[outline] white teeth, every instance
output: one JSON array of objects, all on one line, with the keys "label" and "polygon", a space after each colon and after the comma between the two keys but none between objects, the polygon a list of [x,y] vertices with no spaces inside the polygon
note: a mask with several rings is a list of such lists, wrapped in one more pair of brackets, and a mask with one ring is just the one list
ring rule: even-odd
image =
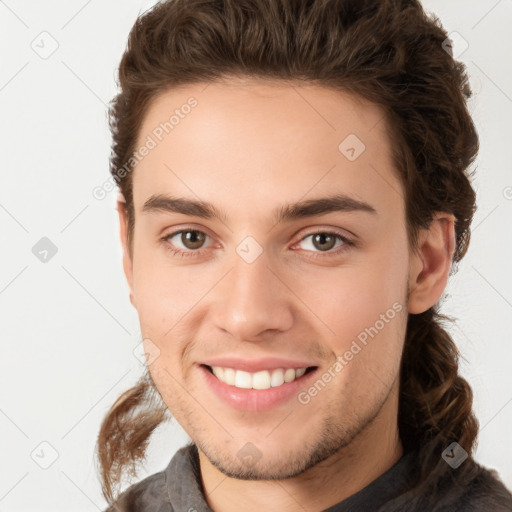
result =
[{"label": "white teeth", "polygon": [[240,370],[236,371],[235,383],[235,387],[249,389],[253,388],[252,387],[252,375],[248,372],[247,372]]},{"label": "white teeth", "polygon": [[213,374],[221,381],[229,385],[245,389],[255,389],[262,390],[280,386],[285,383],[291,382],[305,374],[307,368],[291,369],[276,369],[271,371],[265,370],[252,373],[236,369],[213,366],[212,369]]},{"label": "white teeth", "polygon": [[212,367],[212,370],[215,376],[216,375],[219,379],[223,380],[224,372],[224,368],[220,367]]},{"label": "white teeth", "polygon": [[[218,380],[221,380],[227,384],[235,386],[235,374],[236,374],[235,370],[234,370],[230,368],[225,368],[224,371],[223,380],[221,376]],[[219,368],[221,367],[216,367]]]},{"label": "white teeth", "polygon": [[252,389],[267,389],[271,387],[271,379],[269,371],[260,371],[252,374]]},{"label": "white teeth", "polygon": [[272,372],[271,381],[271,386],[273,387],[277,387],[283,384],[284,382],[284,373],[282,369],[277,369]]},{"label": "white teeth", "polygon": [[295,380],[295,370],[293,369],[287,369],[284,374],[284,381],[287,382],[287,383],[292,381]]},{"label": "white teeth", "polygon": [[304,374],[306,370],[306,368],[300,368],[296,370],[296,378],[300,377],[300,376],[304,375]]}]

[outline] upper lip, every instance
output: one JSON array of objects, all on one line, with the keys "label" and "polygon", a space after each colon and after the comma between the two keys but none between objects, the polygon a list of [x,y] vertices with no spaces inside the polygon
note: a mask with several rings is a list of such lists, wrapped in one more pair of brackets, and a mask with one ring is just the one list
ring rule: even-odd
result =
[{"label": "upper lip", "polygon": [[210,366],[216,366],[246,371],[252,373],[265,370],[272,370],[280,368],[288,369],[292,368],[296,369],[301,368],[306,368],[314,366],[319,366],[310,361],[291,359],[287,358],[267,357],[255,359],[246,359],[231,357],[218,357],[206,360],[201,363]]}]

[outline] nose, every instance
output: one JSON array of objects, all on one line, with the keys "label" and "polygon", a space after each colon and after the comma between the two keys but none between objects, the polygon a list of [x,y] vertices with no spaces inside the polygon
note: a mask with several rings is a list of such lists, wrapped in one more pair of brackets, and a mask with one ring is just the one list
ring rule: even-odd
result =
[{"label": "nose", "polygon": [[235,255],[230,271],[216,288],[216,292],[212,298],[213,322],[217,328],[232,335],[237,341],[256,341],[264,339],[266,335],[286,331],[293,326],[293,295],[276,270],[270,268],[268,260],[263,253],[256,261],[249,263]]}]

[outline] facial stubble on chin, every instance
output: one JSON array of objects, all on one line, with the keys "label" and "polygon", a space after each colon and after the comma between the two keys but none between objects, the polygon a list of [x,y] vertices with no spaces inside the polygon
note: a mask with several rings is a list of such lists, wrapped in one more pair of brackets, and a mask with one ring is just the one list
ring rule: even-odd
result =
[{"label": "facial stubble on chin", "polygon": [[228,477],[243,480],[280,480],[297,476],[307,471],[322,462],[332,457],[337,459],[336,454],[343,456],[343,452],[358,438],[371,427],[392,391],[392,388],[370,414],[355,425],[347,427],[331,416],[324,420],[319,437],[312,445],[306,443],[302,450],[298,450],[291,455],[285,455],[289,461],[283,461],[283,457],[276,454],[276,459],[266,463],[264,454],[256,463],[247,463],[235,456],[233,461],[231,454],[220,454],[211,443],[197,442],[197,446],[205,455],[213,466]]}]

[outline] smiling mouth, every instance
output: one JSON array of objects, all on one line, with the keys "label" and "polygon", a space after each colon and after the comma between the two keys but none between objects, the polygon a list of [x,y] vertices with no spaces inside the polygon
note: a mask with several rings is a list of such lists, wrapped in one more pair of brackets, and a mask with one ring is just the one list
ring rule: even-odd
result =
[{"label": "smiling mouth", "polygon": [[237,388],[263,390],[282,386],[298,379],[317,368],[316,366],[300,368],[281,368],[270,370],[264,370],[256,372],[250,372],[217,366],[211,366],[203,364],[202,366],[215,376],[219,380],[223,383]]}]

